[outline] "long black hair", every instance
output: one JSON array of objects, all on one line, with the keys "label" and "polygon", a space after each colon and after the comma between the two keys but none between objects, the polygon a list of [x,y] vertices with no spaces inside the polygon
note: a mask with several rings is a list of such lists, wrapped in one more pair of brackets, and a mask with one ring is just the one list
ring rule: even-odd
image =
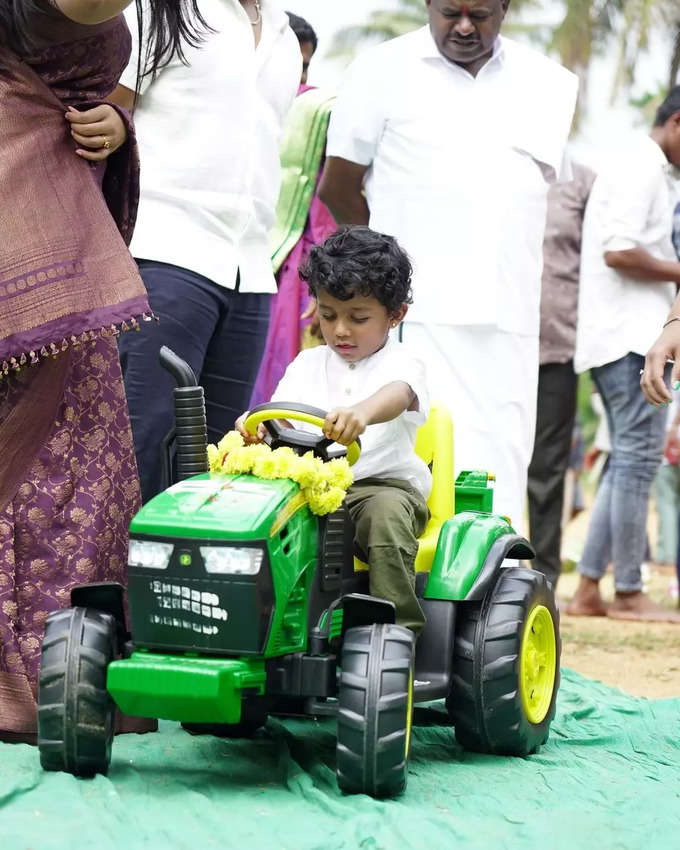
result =
[{"label": "long black hair", "polygon": [[188,47],[199,47],[208,33],[213,31],[202,15],[199,8],[199,0],[135,0],[136,6],[138,31],[140,35],[145,32],[149,34],[145,56],[140,52],[138,63],[138,79],[147,75],[154,76],[174,58],[179,58],[184,64],[188,64],[184,50]]},{"label": "long black hair", "polygon": [[[200,46],[206,35],[212,31],[199,10],[199,0],[135,0],[139,33],[148,32],[146,55],[140,55],[138,61],[138,75],[154,75],[176,57],[186,64],[185,48]],[[23,17],[16,0],[0,0],[0,43],[19,53],[25,49],[29,40],[23,26]],[[54,0],[44,0],[47,5]]]}]

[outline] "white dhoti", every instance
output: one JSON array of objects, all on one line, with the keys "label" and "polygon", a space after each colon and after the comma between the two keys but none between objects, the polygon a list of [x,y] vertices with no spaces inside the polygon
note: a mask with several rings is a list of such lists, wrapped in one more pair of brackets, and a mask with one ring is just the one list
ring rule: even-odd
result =
[{"label": "white dhoti", "polygon": [[539,357],[538,337],[508,333],[491,326],[455,326],[423,324],[407,321],[401,327],[401,339],[426,363],[431,400],[444,404],[452,415],[454,426],[454,453],[456,474],[463,470],[482,469],[495,474],[494,512],[510,517],[514,528],[523,531],[528,467],[532,456],[535,430]]}]

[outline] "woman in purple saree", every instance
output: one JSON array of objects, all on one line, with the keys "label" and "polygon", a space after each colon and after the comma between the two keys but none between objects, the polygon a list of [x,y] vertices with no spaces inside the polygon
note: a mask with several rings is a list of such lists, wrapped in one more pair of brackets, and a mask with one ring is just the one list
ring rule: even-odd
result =
[{"label": "woman in purple saree", "polygon": [[[96,19],[88,0],[0,0],[0,409],[0,739],[33,740],[36,730],[36,686],[44,621],[50,612],[68,604],[71,586],[87,581],[125,581],[128,525],[140,502],[135,458],[116,345],[116,335],[150,319],[146,294],[126,245],[132,235],[138,195],[138,164],[132,127],[125,112],[117,111],[127,130],[127,142],[108,159],[109,139],[93,137],[91,146],[101,150],[100,163],[90,163],[78,155],[64,112],[70,107],[85,111],[106,101],[130,55],[130,36],[120,12],[126,0],[99,4]],[[166,47],[155,54],[156,66],[181,49],[179,23],[195,12],[192,0],[154,0],[152,14]],[[173,7],[169,18],[163,10],[164,3]],[[191,25],[185,32],[200,37]]]}]

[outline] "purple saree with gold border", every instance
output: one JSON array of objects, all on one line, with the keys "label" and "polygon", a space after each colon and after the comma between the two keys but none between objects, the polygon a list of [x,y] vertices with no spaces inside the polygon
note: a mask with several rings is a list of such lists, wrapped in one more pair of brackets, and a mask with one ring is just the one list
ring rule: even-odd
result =
[{"label": "purple saree with gold border", "polygon": [[140,502],[138,478],[116,344],[117,334],[150,316],[145,291],[126,245],[132,233],[138,197],[138,161],[132,125],[127,119],[128,142],[99,168],[77,157],[64,114],[68,105],[86,109],[106,100],[130,55],[130,36],[122,17],[96,26],[75,25],[39,0],[16,0],[29,40],[16,52],[0,48],[0,440],[0,736],[31,739],[36,730],[36,689],[43,625],[50,612],[69,604],[70,587],[79,582],[125,580],[128,525]]}]

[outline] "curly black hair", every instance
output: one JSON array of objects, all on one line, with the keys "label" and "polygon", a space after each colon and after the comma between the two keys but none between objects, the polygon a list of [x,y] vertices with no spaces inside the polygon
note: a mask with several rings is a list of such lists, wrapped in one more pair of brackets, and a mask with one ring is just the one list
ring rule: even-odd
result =
[{"label": "curly black hair", "polygon": [[311,294],[316,297],[321,288],[333,297],[345,302],[356,295],[372,296],[392,314],[396,313],[403,303],[412,304],[411,278],[412,268],[409,258],[393,237],[376,232],[365,226],[350,226],[341,228],[312,250],[307,261],[299,270],[300,277],[307,282]]}]

